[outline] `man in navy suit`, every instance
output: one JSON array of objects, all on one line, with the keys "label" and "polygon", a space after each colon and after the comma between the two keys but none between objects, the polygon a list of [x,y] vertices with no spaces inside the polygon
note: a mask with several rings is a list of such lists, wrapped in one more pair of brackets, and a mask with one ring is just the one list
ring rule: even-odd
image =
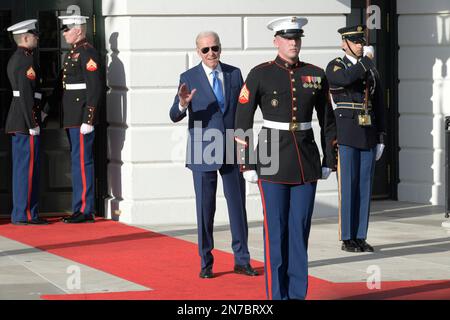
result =
[{"label": "man in navy suit", "polygon": [[[245,202],[245,182],[235,161],[233,135],[225,133],[234,129],[235,112],[239,94],[243,81],[240,69],[220,62],[221,46],[219,36],[214,32],[208,31],[199,33],[196,39],[197,53],[203,62],[181,74],[179,90],[170,111],[170,117],[173,122],[179,122],[189,113],[188,122],[189,134],[186,166],[192,170],[195,189],[199,254],[201,258],[200,278],[213,278],[212,270],[214,259],[211,252],[214,246],[213,235],[213,224],[216,206],[217,171],[221,174],[225,198],[227,203],[232,237],[232,247],[235,259],[234,272],[250,276],[254,276],[258,274],[250,265],[250,256],[247,243],[248,237],[248,229]],[[226,144],[231,142],[231,147],[226,148]],[[212,135],[216,139],[208,139]]]}]

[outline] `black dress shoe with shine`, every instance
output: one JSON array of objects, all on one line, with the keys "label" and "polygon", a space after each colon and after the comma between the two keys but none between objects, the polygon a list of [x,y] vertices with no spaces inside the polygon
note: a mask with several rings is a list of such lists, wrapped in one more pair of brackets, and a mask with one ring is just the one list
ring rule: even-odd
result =
[{"label": "black dress shoe with shine", "polygon": [[344,251],[351,252],[362,252],[362,250],[361,248],[355,240],[349,239],[351,240],[343,240],[342,247],[340,248]]},{"label": "black dress shoe with shine", "polygon": [[38,218],[36,219],[30,220],[28,223],[28,224],[33,225],[48,225],[49,223],[46,219]]},{"label": "black dress shoe with shine", "polygon": [[14,225],[20,225],[25,226],[23,225],[28,225],[28,221],[16,221],[11,223]]},{"label": "black dress shoe with shine", "polygon": [[204,268],[206,269],[202,269],[199,275],[200,278],[213,278],[214,276],[212,270],[212,268]]},{"label": "black dress shoe with shine", "polygon": [[65,217],[61,220],[65,223],[92,223],[95,221],[94,216],[93,214],[84,214],[80,212],[77,212],[72,215],[68,217]]},{"label": "black dress shoe with shine", "polygon": [[245,264],[247,265],[235,265],[234,268],[234,272],[238,274],[243,274],[249,276],[256,276],[260,274],[256,271],[256,270],[252,268],[250,264]]},{"label": "black dress shoe with shine", "polygon": [[367,243],[365,239],[355,239],[356,242],[359,246],[363,252],[374,252],[374,248],[369,244]]}]

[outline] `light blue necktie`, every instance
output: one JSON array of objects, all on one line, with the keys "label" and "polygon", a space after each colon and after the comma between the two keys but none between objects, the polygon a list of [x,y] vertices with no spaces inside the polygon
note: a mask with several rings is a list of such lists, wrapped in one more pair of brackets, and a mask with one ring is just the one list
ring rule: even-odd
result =
[{"label": "light blue necktie", "polygon": [[218,76],[218,72],[219,71],[215,70],[212,72],[213,78],[213,91],[219,104],[220,110],[221,108],[222,114],[225,111],[223,90],[221,82]]}]

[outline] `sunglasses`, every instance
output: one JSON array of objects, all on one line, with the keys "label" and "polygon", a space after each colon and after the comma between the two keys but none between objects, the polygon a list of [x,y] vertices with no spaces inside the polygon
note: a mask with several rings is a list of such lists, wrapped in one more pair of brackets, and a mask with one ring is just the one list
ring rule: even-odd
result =
[{"label": "sunglasses", "polygon": [[207,54],[208,53],[210,49],[214,52],[218,52],[220,50],[220,46],[214,46],[210,47],[205,47],[199,50],[204,54]]}]

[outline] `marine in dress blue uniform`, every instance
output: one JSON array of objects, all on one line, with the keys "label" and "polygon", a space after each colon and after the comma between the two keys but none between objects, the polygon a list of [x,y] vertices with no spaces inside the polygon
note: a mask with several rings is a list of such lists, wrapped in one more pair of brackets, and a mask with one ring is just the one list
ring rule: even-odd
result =
[{"label": "marine in dress blue uniform", "polygon": [[[346,54],[343,58],[339,57],[331,61],[326,68],[326,73],[330,87],[330,93],[335,114],[337,130],[337,140],[339,153],[338,170],[339,198],[339,234],[342,241],[342,250],[353,252],[373,252],[373,247],[366,242],[368,229],[371,194],[376,161],[381,157],[384,148],[385,124],[385,109],[382,90],[378,72],[373,61],[373,48],[365,46],[366,40],[364,34],[366,27],[362,25],[341,28],[337,31],[342,35],[342,47]],[[365,94],[366,86],[368,86],[368,99],[366,100]]]},{"label": "marine in dress blue uniform", "polygon": [[[324,70],[316,66],[299,60],[299,55],[303,33],[302,27],[307,23],[307,19],[299,17],[285,17],[273,20],[268,25],[269,29],[275,31],[275,44],[278,48],[278,55],[275,60],[258,65],[251,70],[240,93],[236,116],[235,139],[238,144],[238,159],[245,179],[250,182],[258,182],[264,211],[264,240],[266,291],[268,299],[304,299],[307,293],[308,281],[308,264],[307,249],[317,183],[320,178],[326,178],[336,166],[336,158],[334,146],[335,136],[335,122],[331,106],[329,102],[328,85]],[[254,120],[254,113],[259,105],[264,119],[256,153],[254,153],[252,131]],[[321,128],[321,143],[324,155],[322,161],[315,140],[311,124],[314,108]],[[272,162],[263,159],[261,150],[272,150]],[[278,154],[278,165],[272,163],[277,161],[274,153]],[[272,171],[271,166],[279,169]]]},{"label": "marine in dress blue uniform", "polygon": [[40,91],[40,70],[32,51],[37,47],[38,39],[38,33],[36,29],[36,18],[20,22],[8,28],[17,44],[17,49],[8,62],[7,69],[8,76],[13,92],[13,97],[8,114],[5,126],[5,132],[12,135],[13,194],[13,208],[11,216],[12,224],[23,225],[33,224],[38,225],[47,224],[47,220],[39,218],[38,208],[39,188],[39,173],[40,115],[42,95]]},{"label": "marine in dress blue uniform", "polygon": [[98,110],[103,88],[99,65],[99,58],[96,50],[86,39],[86,24],[88,17],[73,15],[59,17],[62,21],[62,31],[67,43],[71,45],[71,50],[67,53],[63,62],[63,68],[61,74],[61,80],[51,99],[53,105],[62,98],[63,118],[63,124],[68,136],[71,148],[72,182],[73,193],[72,198],[72,215],[62,220],[67,223],[75,223],[94,222],[95,205],[94,172],[94,164],[93,149],[95,134],[95,126],[98,122]]}]

